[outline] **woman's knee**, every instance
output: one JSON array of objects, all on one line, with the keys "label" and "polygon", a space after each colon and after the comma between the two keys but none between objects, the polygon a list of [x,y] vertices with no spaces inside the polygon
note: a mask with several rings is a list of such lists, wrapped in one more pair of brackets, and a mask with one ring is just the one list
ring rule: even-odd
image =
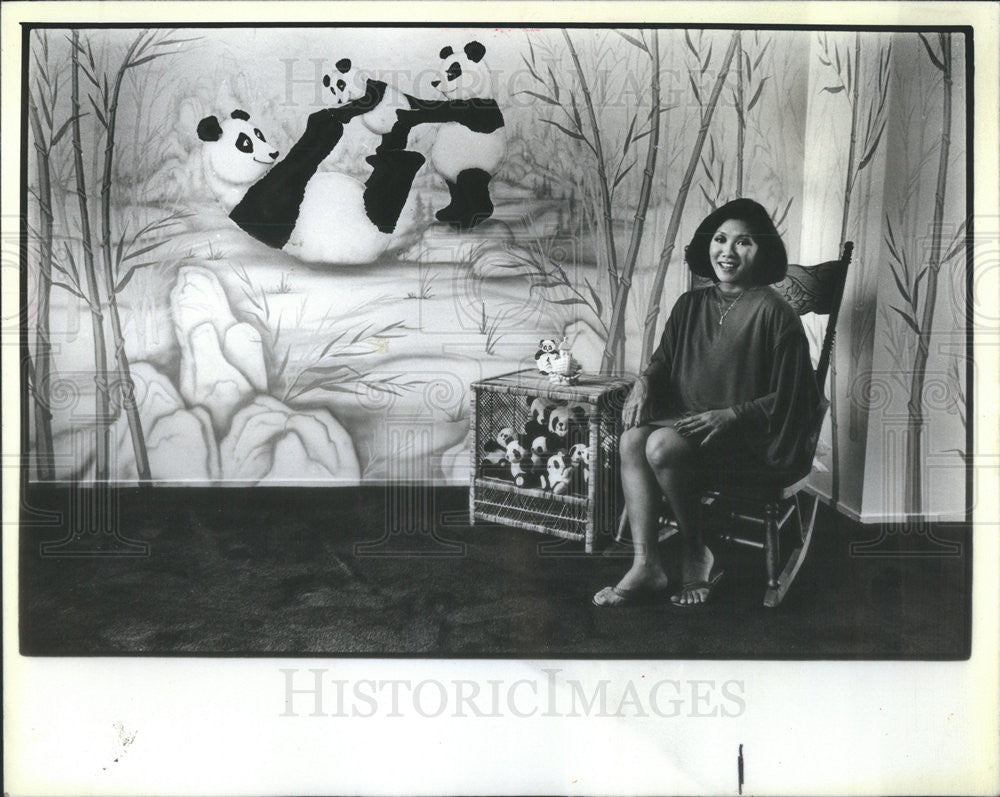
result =
[{"label": "woman's knee", "polygon": [[662,427],[648,437],[646,441],[644,454],[651,467],[658,470],[689,466],[693,459],[693,450],[691,444],[672,428],[668,427]]},{"label": "woman's knee", "polygon": [[620,457],[623,464],[646,464],[646,443],[651,431],[646,427],[632,427],[623,432],[620,437],[619,446]]}]

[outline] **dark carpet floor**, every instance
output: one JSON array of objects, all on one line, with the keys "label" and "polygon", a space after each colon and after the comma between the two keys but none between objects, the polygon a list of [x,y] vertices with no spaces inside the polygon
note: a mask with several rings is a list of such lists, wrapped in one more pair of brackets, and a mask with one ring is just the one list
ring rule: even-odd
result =
[{"label": "dark carpet floor", "polygon": [[[120,536],[148,546],[144,556],[110,556],[120,543],[109,535],[71,536],[94,496],[82,490],[32,488],[23,498],[20,556],[20,646],[24,655],[350,655],[447,657],[658,658],[961,659],[969,653],[971,616],[971,533],[961,526],[914,530],[860,526],[821,507],[813,549],[787,599],[777,610],[763,608],[763,566],[758,553],[722,551],[726,576],[710,604],[694,611],[663,604],[612,610],[591,606],[593,592],[614,583],[627,568],[628,558],[582,554],[582,546],[523,530],[493,525],[468,525],[467,491],[457,488],[415,490],[410,495],[371,486],[363,489],[162,489],[117,491],[110,506]],[[676,540],[663,543],[666,557],[676,560]],[[851,545],[875,541],[864,555]],[[950,553],[934,539],[955,543]]]}]

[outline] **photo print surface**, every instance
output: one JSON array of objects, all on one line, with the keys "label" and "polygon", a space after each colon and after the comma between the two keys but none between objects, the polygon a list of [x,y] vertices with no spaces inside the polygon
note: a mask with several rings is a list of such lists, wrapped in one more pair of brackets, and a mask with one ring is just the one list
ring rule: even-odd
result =
[{"label": "photo print surface", "polygon": [[[21,526],[21,645],[30,653],[290,654],[958,658],[968,655],[970,597],[967,227],[970,179],[968,29],[489,27],[246,27],[26,27],[22,433],[26,501]],[[764,206],[795,265],[828,263],[854,244],[825,391],[829,404],[807,488],[820,502],[814,551],[782,611],[793,619],[754,634],[675,634],[655,625],[665,608],[639,618],[641,635],[590,605],[590,594],[626,569],[613,541],[620,509],[613,455],[623,391],[648,364],[676,301],[699,283],[685,264],[685,249],[701,219],[739,196]],[[762,565],[748,555],[710,606],[736,624],[761,623]],[[494,511],[500,520],[470,522],[470,487],[490,467],[533,500]],[[540,359],[564,364],[566,391],[539,405],[540,390],[497,387],[495,378],[521,370],[538,377]],[[590,533],[537,534],[540,515],[591,505],[604,494],[614,510],[587,515]],[[814,366],[820,357],[827,317],[802,316]],[[574,380],[616,390],[573,393]],[[803,285],[787,280],[779,286],[786,299]],[[845,607],[836,596],[845,583],[854,597]],[[526,512],[519,529],[502,521]]]}]

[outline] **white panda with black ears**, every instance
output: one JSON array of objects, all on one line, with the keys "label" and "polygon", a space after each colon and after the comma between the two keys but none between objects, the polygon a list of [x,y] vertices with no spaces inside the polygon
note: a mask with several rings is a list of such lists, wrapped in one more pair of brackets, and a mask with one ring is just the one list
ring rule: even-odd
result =
[{"label": "white panda with black ears", "polygon": [[373,133],[384,135],[390,132],[397,121],[397,110],[411,108],[407,95],[384,82],[366,77],[353,63],[350,58],[341,58],[335,64],[335,71],[323,76],[322,83],[332,96],[334,109],[362,100],[368,95],[375,104],[359,118],[362,124]]},{"label": "white panda with black ears", "polygon": [[440,77],[430,84],[446,98],[442,100],[424,100],[407,97],[412,107],[398,112],[399,124],[392,132],[401,134],[401,141],[394,141],[393,146],[405,145],[406,135],[417,124],[441,123],[430,153],[430,161],[447,183],[451,198],[450,204],[437,212],[436,218],[461,230],[471,229],[491,216],[494,209],[489,190],[490,180],[499,170],[506,156],[507,146],[503,114],[493,96],[489,71],[484,61],[486,49],[479,41],[470,41],[458,52],[448,45],[440,51],[441,67]]},{"label": "white panda with black ears", "polygon": [[344,132],[344,121],[365,112],[371,97],[363,101],[317,112],[308,118],[305,132],[281,161],[245,111],[237,110],[221,121],[212,115],[199,121],[196,133],[203,142],[203,166],[207,181],[229,212],[230,218],[247,233],[271,247],[284,249],[306,261],[352,264],[372,262],[396,242],[393,235],[407,199],[412,181],[425,159],[419,153],[406,151],[385,152],[368,157],[374,169],[364,185],[346,174],[317,172],[318,166],[331,153]]}]

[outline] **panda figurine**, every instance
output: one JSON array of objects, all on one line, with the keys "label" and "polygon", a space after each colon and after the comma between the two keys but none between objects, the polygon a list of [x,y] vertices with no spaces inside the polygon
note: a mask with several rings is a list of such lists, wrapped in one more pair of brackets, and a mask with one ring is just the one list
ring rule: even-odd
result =
[{"label": "panda figurine", "polygon": [[552,361],[557,352],[557,344],[555,340],[551,339],[543,339],[539,341],[538,348],[534,356],[538,370],[544,374],[550,374],[552,370]]},{"label": "panda figurine", "polygon": [[384,82],[365,77],[349,58],[340,58],[335,65],[335,72],[323,76],[322,83],[332,96],[334,109],[341,108],[369,97],[374,104],[371,109],[360,115],[359,120],[367,129],[381,136],[390,133],[397,121],[397,111],[410,108],[413,99]]},{"label": "panda figurine", "polygon": [[364,185],[346,174],[316,171],[343,136],[345,122],[366,111],[376,99],[367,93],[362,99],[337,109],[324,109],[309,116],[304,133],[281,161],[244,110],[234,110],[227,120],[208,115],[197,126],[198,137],[204,143],[202,157],[206,181],[229,212],[230,219],[251,236],[273,248],[282,249],[306,261],[353,264],[370,263],[399,241],[393,234],[407,200],[412,182],[425,159],[419,152],[401,151],[377,153],[366,159],[374,168]]},{"label": "panda figurine", "polygon": [[442,100],[409,99],[413,108],[397,112],[399,123],[392,133],[392,147],[403,149],[409,131],[418,124],[441,123],[430,153],[430,160],[436,171],[444,178],[450,193],[450,204],[436,212],[436,218],[460,230],[469,230],[489,218],[494,210],[488,186],[506,157],[507,145],[504,117],[490,90],[490,74],[483,60],[486,50],[479,41],[469,41],[458,53],[449,45],[440,50],[440,77],[430,84],[446,98]]}]

